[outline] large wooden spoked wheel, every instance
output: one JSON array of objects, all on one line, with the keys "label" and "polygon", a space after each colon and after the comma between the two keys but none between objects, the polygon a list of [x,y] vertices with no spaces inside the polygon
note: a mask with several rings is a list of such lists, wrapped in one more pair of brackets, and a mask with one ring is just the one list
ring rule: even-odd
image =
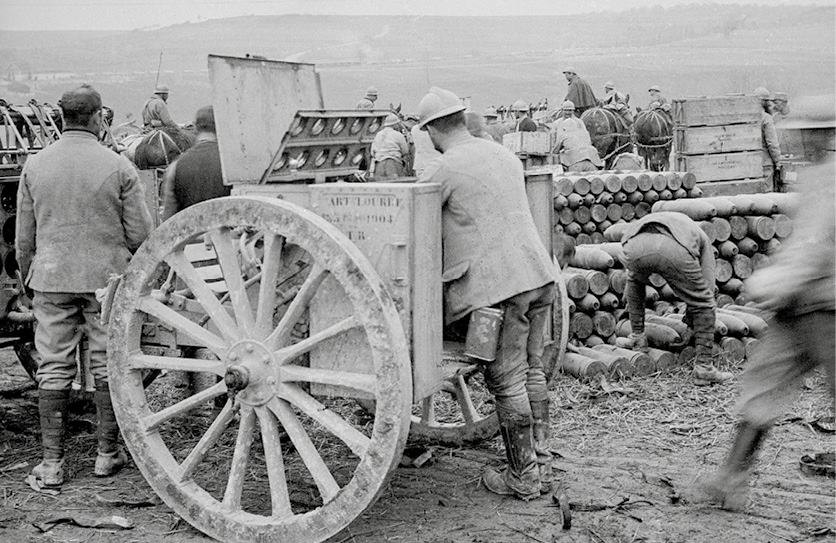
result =
[{"label": "large wooden spoked wheel", "polygon": [[[401,458],[408,430],[411,399],[411,373],[407,344],[397,311],[370,263],[348,239],[325,220],[300,207],[280,200],[254,197],[228,197],[191,206],[159,227],[135,254],[116,295],[109,326],[109,371],[112,400],[125,442],[141,472],[168,506],[202,532],[224,542],[281,541],[321,541],[340,531],[370,505]],[[143,354],[140,340],[154,321],[212,352],[217,357],[183,358]],[[221,379],[215,385],[181,399],[175,394],[153,394],[163,378],[143,390],[142,371],[150,369],[211,373]],[[350,314],[300,340],[292,340],[294,324],[307,318],[314,300],[326,287],[329,293],[341,292]],[[310,367],[308,355],[315,349],[331,349],[338,358],[344,336],[365,344],[374,373]],[[214,250],[228,295],[221,296],[184,255],[184,247],[206,239]],[[289,301],[277,293],[286,249],[288,253],[304,252],[308,271]],[[375,398],[374,421],[365,416],[361,421],[347,399],[314,397],[314,390],[337,385]],[[259,240],[260,269],[254,276],[241,265],[240,232]],[[157,289],[170,266],[185,286],[187,302],[168,301]],[[208,405],[227,396],[224,405],[207,416]]]},{"label": "large wooden spoked wheel", "polygon": [[[479,366],[463,354],[463,346],[445,343],[442,387],[440,391],[425,398],[420,405],[413,406],[412,423],[410,429],[410,439],[449,446],[457,446],[489,439],[499,433],[499,424],[492,398],[485,385]],[[542,359],[545,374],[549,382],[554,378],[565,354],[569,336],[569,301],[565,282],[555,261],[555,274],[556,278],[555,299],[552,309],[552,340],[545,349]]]},{"label": "large wooden spoked wheel", "polygon": [[469,443],[474,443],[491,438],[499,432],[499,424],[492,397],[487,390],[480,367],[474,361],[463,354],[463,344],[451,344],[445,341],[444,364],[441,370],[445,373],[441,385],[441,390],[423,399],[421,403],[413,406],[413,411],[410,430],[410,439],[428,443],[449,446],[458,446]]}]

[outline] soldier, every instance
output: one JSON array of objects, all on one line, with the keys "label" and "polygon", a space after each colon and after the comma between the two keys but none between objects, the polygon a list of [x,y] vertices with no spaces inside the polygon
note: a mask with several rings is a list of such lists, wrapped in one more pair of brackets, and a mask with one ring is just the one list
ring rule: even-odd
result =
[{"label": "soldier", "polygon": [[602,107],[613,110],[620,116],[627,127],[631,126],[633,122],[633,117],[628,105],[627,98],[625,95],[615,90],[613,81],[608,81],[604,87],[606,95],[601,102]]},{"label": "soldier", "polygon": [[522,100],[517,100],[512,106],[512,111],[514,112],[515,122],[515,127],[514,131],[519,132],[537,132],[537,124],[531,119],[528,105]]},{"label": "soldier", "polygon": [[33,308],[38,324],[35,331],[35,344],[40,357],[37,373],[43,460],[31,473],[45,486],[60,486],[64,480],[64,442],[70,390],[77,368],[74,354],[84,333],[88,336],[90,356],[90,369],[94,377],[98,425],[98,451],[94,471],[96,476],[110,476],[123,467],[127,459],[117,442],[119,432],[109,393],[106,351],[107,331],[98,318],[101,308],[94,291],[106,287],[109,276],[123,272],[132,255],[152,230],[152,222],[136,170],[127,159],[101,146],[97,140],[102,121],[102,102],[99,93],[86,84],[64,93],[60,102],[64,125],[61,139],[27,160],[21,176],[17,197],[16,248],[17,260],[27,286],[34,291]]},{"label": "soldier", "polygon": [[648,90],[650,97],[650,101],[647,109],[661,108],[668,112],[670,107],[666,98],[661,94],[661,90],[659,86],[653,84]]},{"label": "soldier", "polygon": [[367,90],[365,96],[356,104],[355,109],[362,110],[369,110],[374,109],[374,103],[378,97],[378,91],[376,87],[370,86]]},{"label": "soldier", "polygon": [[611,104],[626,103],[626,99],[625,95],[615,90],[613,81],[609,81],[604,85],[605,95],[601,102],[603,106]]},{"label": "soldier", "polygon": [[466,116],[466,125],[469,132],[472,136],[488,140],[493,142],[494,138],[488,133],[487,128],[482,116],[474,112],[467,111],[465,114]]},{"label": "soldier", "polygon": [[420,124],[443,155],[427,167],[419,181],[438,183],[442,186],[443,280],[445,284],[445,323],[450,324],[468,317],[476,309],[494,307],[504,314],[496,360],[483,365],[486,384],[495,399],[508,465],[502,473],[489,468],[483,475],[483,482],[490,491],[527,500],[536,497],[551,484],[551,454],[549,450],[549,401],[541,358],[548,314],[554,298],[554,267],[535,227],[525,191],[522,163],[510,150],[470,135],[466,127],[464,113],[465,107],[454,93],[434,86],[418,105]]},{"label": "soldier", "polygon": [[786,92],[775,92],[773,99],[773,109],[772,114],[776,123],[785,118],[789,115],[790,111],[788,104],[788,96]]},{"label": "soldier", "polygon": [[505,124],[498,122],[498,113],[495,107],[491,106],[485,109],[484,117],[486,125],[486,131],[496,142],[501,144],[505,134],[510,133],[508,128]]},{"label": "soldier", "polygon": [[818,367],[824,369],[832,401],[836,387],[836,356],[834,314],[836,307],[834,279],[834,260],[836,256],[836,194],[834,190],[834,165],[832,161],[809,173],[808,181],[802,186],[802,200],[793,235],[777,254],[772,264],[755,272],[746,282],[746,294],[763,309],[774,314],[764,337],[742,377],[742,392],[738,408],[743,418],[738,425],[734,441],[726,459],[716,474],[701,485],[724,509],[743,510],[748,502],[748,480],[759,450],[772,425],[785,413],[798,394],[802,377]]},{"label": "soldier", "polygon": [[768,90],[763,87],[758,87],[752,92],[761,99],[762,110],[761,115],[762,147],[763,176],[771,191],[775,186],[775,174],[779,171],[780,161],[780,153],[779,142],[777,133],[772,115],[772,99]]},{"label": "soldier", "polygon": [[371,174],[378,179],[405,177],[405,159],[409,152],[408,144],[403,134],[394,128],[401,120],[393,113],[389,113],[384,122],[383,127],[375,136],[371,148],[372,159]]},{"label": "soldier", "polygon": [[[576,117],[572,116],[555,122],[555,143],[552,153],[558,155],[560,163],[566,171],[580,172],[585,171],[594,171],[600,169],[603,165],[596,148],[592,145],[589,134],[583,122]],[[562,105],[562,110],[569,112],[574,111],[574,105],[568,101]]]},{"label": "soldier", "polygon": [[169,95],[169,88],[165,85],[158,85],[152,95],[145,103],[142,111],[143,127],[148,130],[165,127],[179,129],[177,123],[173,121],[169,113],[167,105],[167,99]]},{"label": "soldier", "polygon": [[591,88],[587,82],[579,77],[573,67],[567,67],[562,71],[567,80],[569,88],[564,101],[571,101],[575,106],[575,111],[578,116],[582,115],[584,111],[597,105],[597,101]]},{"label": "soldier", "polygon": [[632,332],[628,338],[620,338],[618,342],[621,346],[637,350],[646,350],[648,345],[645,333],[645,290],[649,282],[649,276],[656,272],[664,278],[679,298],[687,304],[686,320],[693,326],[696,357],[693,373],[693,383],[698,386],[727,382],[734,377],[731,373],[718,370],[711,360],[714,335],[716,302],[714,297],[715,263],[711,242],[704,232],[686,215],[674,212],[656,212],[630,224],[622,237],[623,254],[621,260],[629,272],[625,293]]},{"label": "soldier", "polygon": [[166,220],[178,212],[190,206],[206,200],[230,195],[232,188],[224,185],[213,110],[213,106],[205,106],[197,111],[194,124],[197,131],[196,143],[167,168],[163,180],[163,207],[162,220]]}]

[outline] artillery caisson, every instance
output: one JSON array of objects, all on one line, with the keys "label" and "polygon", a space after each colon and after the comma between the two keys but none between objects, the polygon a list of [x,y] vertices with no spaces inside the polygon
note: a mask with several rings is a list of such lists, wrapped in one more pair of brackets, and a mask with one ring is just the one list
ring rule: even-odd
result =
[{"label": "artillery caisson", "polygon": [[33,341],[34,315],[31,309],[31,300],[26,296],[15,255],[16,205],[17,190],[23,167],[27,158],[40,151],[60,137],[60,114],[54,106],[32,100],[26,105],[12,105],[0,99],[0,227],[0,326],[0,347],[12,346],[26,372],[34,378],[37,365]]},{"label": "artillery caisson", "polygon": [[[141,472],[166,504],[199,530],[222,541],[321,541],[340,531],[372,504],[399,462],[410,430],[416,439],[458,444],[488,438],[498,432],[497,418],[480,382],[479,366],[455,343],[445,342],[442,315],[440,187],[406,178],[394,183],[357,182],[356,170],[368,157],[370,144],[387,111],[325,110],[314,65],[209,56],[209,68],[225,183],[233,185],[233,195],[192,206],[160,225],[134,256],[108,307],[110,391],[125,442]],[[546,246],[552,250],[552,174],[527,172],[526,181],[533,215]],[[185,371],[202,378],[200,389],[164,398],[143,384],[144,376],[157,371]],[[568,303],[561,287],[548,340],[551,360],[564,352],[568,333]]]}]

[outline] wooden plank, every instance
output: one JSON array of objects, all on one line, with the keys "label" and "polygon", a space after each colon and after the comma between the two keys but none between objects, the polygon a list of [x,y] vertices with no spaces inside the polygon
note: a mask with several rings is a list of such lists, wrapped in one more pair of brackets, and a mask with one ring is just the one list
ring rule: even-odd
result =
[{"label": "wooden plank", "polygon": [[762,108],[759,97],[752,95],[738,95],[736,96],[704,97],[691,97],[680,99],[674,99],[672,108],[674,123],[678,126],[715,126],[744,123],[759,123],[761,116]]},{"label": "wooden plank", "polygon": [[764,178],[757,179],[739,180],[715,182],[708,182],[697,184],[703,192],[703,196],[707,197],[712,196],[728,196],[738,194],[751,194],[768,192],[772,190],[768,185]]},{"label": "wooden plank", "polygon": [[723,153],[699,155],[676,155],[676,170],[689,172],[694,174],[698,183],[710,181],[722,181],[758,178],[763,176],[762,153],[758,151],[746,151],[735,153]]},{"label": "wooden plank", "polygon": [[679,127],[675,129],[674,152],[686,155],[691,155],[745,151],[756,151],[762,149],[762,136],[760,126],[756,124],[737,124],[732,125],[701,127]]}]

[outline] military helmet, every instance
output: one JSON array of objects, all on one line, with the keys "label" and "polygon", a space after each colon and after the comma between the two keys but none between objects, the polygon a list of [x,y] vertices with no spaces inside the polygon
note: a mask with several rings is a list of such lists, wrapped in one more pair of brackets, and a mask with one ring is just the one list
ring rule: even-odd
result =
[{"label": "military helmet", "polygon": [[168,85],[160,84],[156,86],[154,93],[157,94],[169,94],[169,89]]},{"label": "military helmet", "polygon": [[378,89],[374,86],[370,86],[366,91],[366,97],[372,97],[377,98],[378,96]]},{"label": "military helmet", "polygon": [[605,89],[609,88],[610,89],[614,89],[614,83],[611,81],[607,81],[604,86]]},{"label": "military helmet", "polygon": [[759,87],[757,88],[752,92],[762,100],[771,100],[772,98],[768,90],[764,87]]},{"label": "military helmet", "polygon": [[418,105],[419,127],[423,128],[428,123],[439,118],[454,114],[465,110],[466,106],[461,101],[457,95],[450,91],[433,86],[429,91],[421,100]]},{"label": "military helmet", "polygon": [[661,92],[661,90],[659,86],[657,85],[652,85],[648,90],[648,92],[654,91],[659,92]]},{"label": "military helmet", "polygon": [[487,108],[486,109],[483,115],[483,116],[487,118],[496,118],[498,117],[498,113],[496,108],[492,106],[491,106]]},{"label": "military helmet", "polygon": [[573,111],[575,110],[575,106],[573,102],[569,100],[565,100],[567,101],[564,101],[561,107],[562,110],[567,111]]},{"label": "military helmet", "polygon": [[565,74],[568,73],[569,73],[577,75],[577,73],[574,67],[568,66],[561,71]]},{"label": "military helmet", "polygon": [[529,111],[529,108],[527,104],[522,100],[517,100],[512,104],[511,109],[512,111],[527,112]]},{"label": "military helmet", "polygon": [[386,117],[383,124],[384,127],[387,127],[397,125],[400,120],[398,116],[394,113],[389,112]]}]

